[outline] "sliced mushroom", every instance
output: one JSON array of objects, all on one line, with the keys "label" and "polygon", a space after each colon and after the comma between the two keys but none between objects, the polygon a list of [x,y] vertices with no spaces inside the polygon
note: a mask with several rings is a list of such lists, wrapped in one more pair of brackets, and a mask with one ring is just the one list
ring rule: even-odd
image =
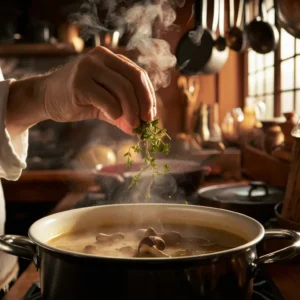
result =
[{"label": "sliced mushroom", "polygon": [[153,227],[149,227],[146,231],[146,236],[157,236],[158,235],[154,228]]},{"label": "sliced mushroom", "polygon": [[164,240],[159,237],[155,236],[148,236],[141,240],[140,244],[139,242],[138,250],[139,250],[141,246],[146,245],[150,247],[155,247],[160,250],[164,250],[165,248],[165,244]]},{"label": "sliced mushroom", "polygon": [[161,251],[165,249],[165,243],[160,237],[154,236],[148,236],[150,237],[145,237],[139,244],[136,256],[139,256],[150,255],[154,257],[168,257],[170,256],[165,253]]},{"label": "sliced mushroom", "polygon": [[85,246],[85,247],[83,251],[84,251],[84,253],[92,254],[96,252],[97,248],[96,246],[92,245],[89,245]]},{"label": "sliced mushroom", "polygon": [[124,234],[122,233],[116,233],[109,235],[110,234],[99,233],[96,237],[97,242],[105,242],[121,240],[125,238]]},{"label": "sliced mushroom", "polygon": [[166,244],[170,246],[171,245],[175,245],[181,242],[182,238],[181,234],[175,231],[171,231],[164,233],[159,236],[164,240]]},{"label": "sliced mushroom", "polygon": [[138,254],[139,256],[143,256],[143,254],[149,254],[154,257],[169,257],[169,255],[168,255],[162,251],[161,251],[155,247],[154,246],[150,246],[146,244],[143,244],[139,249]]},{"label": "sliced mushroom", "polygon": [[150,227],[146,229],[143,228],[136,230],[136,235],[138,238],[142,238],[150,236],[156,236],[158,235],[156,231],[151,227]]}]

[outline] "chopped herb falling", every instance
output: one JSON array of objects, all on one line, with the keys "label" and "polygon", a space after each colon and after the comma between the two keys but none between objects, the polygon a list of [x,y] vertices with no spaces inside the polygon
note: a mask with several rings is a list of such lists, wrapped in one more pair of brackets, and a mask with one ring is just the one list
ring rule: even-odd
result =
[{"label": "chopped herb falling", "polygon": [[[170,153],[170,144],[163,140],[165,138],[171,139],[169,135],[167,134],[166,129],[162,129],[158,127],[159,120],[155,120],[151,122],[147,122],[141,121],[140,126],[133,130],[133,133],[138,134],[139,142],[135,145],[129,148],[128,152],[124,153],[124,157],[126,157],[126,163],[127,167],[131,167],[133,162],[131,152],[132,151],[143,154],[144,160],[144,165],[140,170],[137,175],[134,176],[130,185],[129,188],[136,184],[140,179],[143,172],[150,168],[152,172],[152,180],[157,176],[162,174],[166,174],[170,173],[168,165],[163,165],[163,170],[158,170],[155,159],[153,156],[154,153],[160,152],[166,155]],[[148,188],[147,197],[150,197],[150,186],[152,182],[151,181]]]}]

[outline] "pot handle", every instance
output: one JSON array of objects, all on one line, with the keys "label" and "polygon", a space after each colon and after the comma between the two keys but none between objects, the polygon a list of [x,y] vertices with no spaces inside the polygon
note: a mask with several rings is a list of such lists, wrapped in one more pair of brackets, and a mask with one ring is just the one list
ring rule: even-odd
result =
[{"label": "pot handle", "polygon": [[293,240],[293,244],[289,246],[271,253],[262,256],[257,258],[254,262],[255,267],[258,267],[265,264],[275,263],[290,259],[294,257],[298,254],[300,254],[300,234],[295,231],[291,230],[279,229],[269,229],[271,230],[266,230],[264,239],[288,239]]},{"label": "pot handle", "polygon": [[28,237],[16,235],[4,235],[0,236],[0,251],[2,251],[8,254],[20,257],[25,259],[34,260],[36,256],[36,246]]}]

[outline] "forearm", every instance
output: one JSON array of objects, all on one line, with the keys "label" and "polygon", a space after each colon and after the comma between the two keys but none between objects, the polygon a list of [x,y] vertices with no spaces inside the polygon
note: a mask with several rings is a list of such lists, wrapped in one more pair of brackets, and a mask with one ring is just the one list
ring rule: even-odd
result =
[{"label": "forearm", "polygon": [[8,132],[12,135],[16,135],[20,134],[37,123],[47,119],[47,116],[44,107],[44,100],[46,89],[46,76],[42,76],[16,81],[11,83],[9,92],[7,108],[7,115],[6,124]]}]

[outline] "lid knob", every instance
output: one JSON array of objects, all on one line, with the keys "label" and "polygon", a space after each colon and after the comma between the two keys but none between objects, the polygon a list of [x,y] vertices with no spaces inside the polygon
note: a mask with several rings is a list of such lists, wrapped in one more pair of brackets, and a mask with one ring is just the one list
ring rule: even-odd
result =
[{"label": "lid knob", "polygon": [[253,197],[252,195],[253,191],[259,188],[263,188],[265,192],[265,196],[268,196],[269,194],[268,188],[266,184],[264,182],[258,181],[253,181],[249,183],[249,184],[251,188],[249,190],[248,197]]}]

